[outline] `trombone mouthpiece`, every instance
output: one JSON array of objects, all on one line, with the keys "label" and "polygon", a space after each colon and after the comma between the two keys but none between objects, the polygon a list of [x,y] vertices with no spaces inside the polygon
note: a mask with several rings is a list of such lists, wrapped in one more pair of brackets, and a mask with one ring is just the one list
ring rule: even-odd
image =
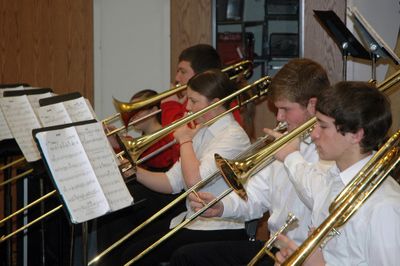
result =
[{"label": "trombone mouthpiece", "polygon": [[287,127],[288,127],[288,123],[286,121],[283,121],[279,122],[277,126],[272,130],[276,131],[286,131]]}]

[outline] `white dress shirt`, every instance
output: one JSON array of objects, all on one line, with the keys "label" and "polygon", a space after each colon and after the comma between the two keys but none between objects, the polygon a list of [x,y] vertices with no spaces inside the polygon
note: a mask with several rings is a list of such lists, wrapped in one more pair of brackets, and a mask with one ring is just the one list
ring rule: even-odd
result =
[{"label": "white dress shirt", "polygon": [[[288,177],[288,174],[283,164],[279,161],[275,161],[260,171],[247,182],[245,186],[248,197],[248,201],[246,202],[236,195],[232,193],[222,200],[224,204],[224,210],[223,217],[234,217],[249,220],[260,218],[265,212],[270,211],[270,216],[268,220],[268,228],[273,235],[285,222],[289,212],[293,213],[299,220],[298,223],[288,229],[287,235],[293,239],[299,244],[307,237],[311,214],[311,209],[306,206],[298,196]],[[300,146],[300,153],[307,161],[315,163],[319,158],[313,143],[309,144],[302,142]]]},{"label": "white dress shirt", "polygon": [[[197,157],[200,162],[200,175],[203,180],[217,171],[217,167],[215,163],[214,154],[218,152],[223,158],[232,159],[241,152],[250,147],[250,141],[247,135],[243,129],[235,120],[232,114],[227,114],[208,127],[201,128],[193,138],[193,147]],[[198,217],[185,227],[195,230],[239,229],[244,228],[244,222],[239,220],[222,218],[210,218]],[[166,172],[168,178],[174,193],[179,193],[182,189],[187,190],[183,175],[181,168],[181,163],[179,159],[170,170]],[[210,192],[215,196],[219,195],[229,187],[221,176],[213,180],[200,191]],[[188,199],[186,200],[187,214],[186,218],[193,214],[193,211],[189,205]]]},{"label": "white dress shirt", "polygon": [[[388,177],[378,189],[371,195],[351,218],[341,228],[336,228],[341,234],[330,238],[322,250],[327,265],[399,265],[400,252],[400,186],[392,177]],[[367,156],[341,173],[335,164],[327,173],[305,163],[299,152],[289,154],[285,160],[285,165],[291,173],[289,177],[299,193],[313,203],[312,210],[312,225],[317,228],[328,216],[330,203],[361,169],[372,156]]]}]

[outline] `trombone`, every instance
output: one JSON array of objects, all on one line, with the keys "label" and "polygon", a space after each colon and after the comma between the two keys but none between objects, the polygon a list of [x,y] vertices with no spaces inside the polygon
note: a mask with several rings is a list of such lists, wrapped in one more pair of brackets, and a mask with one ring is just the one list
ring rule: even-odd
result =
[{"label": "trombone", "polygon": [[[102,120],[102,123],[106,125],[111,121],[120,118],[123,120],[123,115],[125,112],[129,112],[141,109],[142,108],[159,102],[163,99],[180,92],[186,89],[187,85],[179,85],[177,86],[157,95],[141,101],[129,103],[123,102],[118,100],[114,98],[114,102],[120,112],[110,116]],[[248,60],[245,60],[238,63],[234,64],[222,69],[222,73],[223,72],[227,73],[231,80],[236,79],[241,76],[248,79],[252,73],[252,62]],[[115,134],[131,126],[140,121],[134,121],[129,123],[125,123],[125,126],[120,127],[111,131],[107,132],[107,136]],[[25,160],[26,158],[22,157],[6,165],[0,167],[0,170],[4,170]],[[152,113],[147,116],[143,120],[162,111],[159,110]]]},{"label": "trombone", "polygon": [[[209,208],[211,207],[231,192],[234,191],[243,198],[246,198],[246,193],[243,186],[235,187],[231,186],[223,192],[216,198],[212,201],[207,204],[202,208],[193,214],[184,221],[150,246],[135,257],[126,263],[125,265],[130,265],[134,263],[144,256],[149,252],[171,236],[183,227],[199,216]],[[288,142],[295,138],[299,137],[306,130],[313,126],[316,120],[315,118],[314,118],[301,128],[294,130],[275,141],[267,147],[273,147],[266,152],[264,148],[260,150],[265,157],[272,158],[278,149]],[[216,154],[215,156],[216,158],[216,163],[220,173],[224,177],[225,166],[224,161],[217,160],[220,156]],[[185,192],[185,196],[189,193],[193,191],[192,189]],[[200,187],[196,184],[193,188],[196,189]],[[241,183],[246,180],[237,180]],[[219,176],[218,173],[213,176]],[[246,178],[250,178],[249,174]],[[203,182],[201,180],[198,184]],[[268,161],[269,164],[272,161]],[[265,167],[265,163],[263,166]],[[205,179],[204,181],[209,179]]]},{"label": "trombone", "polygon": [[[178,93],[186,89],[188,85],[179,85],[164,92],[144,100],[137,102],[123,102],[113,98],[114,103],[120,113],[130,112],[138,110],[142,108],[156,103],[161,101],[161,100],[170,96]],[[252,62],[248,60],[245,60],[235,64],[222,69],[222,72],[226,73],[230,78],[232,80],[236,79],[242,75],[246,79],[250,77],[251,73]]]},{"label": "trombone", "polygon": [[[239,108],[243,105],[256,100],[263,96],[267,93],[270,82],[270,77],[264,77],[232,94],[209,106],[204,109],[181,119],[163,129],[162,129],[144,140],[137,141],[139,144],[144,146],[149,144],[146,142],[155,141],[161,136],[168,134],[173,130],[193,120],[214,108],[221,105],[237,96],[255,86],[259,88],[258,94],[256,94],[247,100],[233,107],[206,123],[209,124],[220,118],[222,116]],[[191,193],[204,186],[210,182],[210,181],[219,176],[218,171],[202,180],[181,194],[167,205],[131,231],[102,252],[90,261],[87,265],[91,265],[97,262],[103,257],[130,237],[152,222],[179,202],[184,199]],[[265,142],[267,137],[264,137],[252,145],[247,152],[252,151]],[[139,151],[135,152],[134,156],[137,156],[143,148],[138,146]],[[131,153],[128,149],[131,148],[128,143],[128,147],[126,152]]]},{"label": "trombone", "polygon": [[[216,107],[244,92],[248,90],[254,86],[258,86],[260,88],[260,92],[249,99],[238,105],[223,113],[211,120],[207,122],[207,124],[211,123],[218,119],[222,116],[239,108],[244,104],[246,104],[255,100],[266,93],[267,91],[266,87],[270,84],[270,77],[265,77],[260,79],[252,84],[247,86],[236,92],[226,97],[222,100],[206,108],[208,110],[202,110],[181,120],[185,121],[178,125],[171,124],[171,125],[167,127],[170,130],[161,129],[162,133],[155,132],[157,137],[145,138],[147,140],[146,144],[152,145],[151,141],[156,141],[161,138],[167,134],[171,131],[185,123],[195,119],[211,109]],[[55,194],[56,190],[54,190],[43,196],[34,202],[24,207],[16,212],[12,214],[0,221],[0,223],[10,219],[16,215],[44,200],[51,196]],[[45,218],[57,209],[61,209],[62,205],[60,205],[55,208],[42,216],[41,215],[41,219]],[[1,236],[0,243],[5,240],[9,238],[8,236]],[[139,160],[135,160],[136,164],[143,162],[144,158]],[[145,117],[134,121],[132,121],[136,123],[140,120],[145,119]],[[21,229],[17,229],[18,232],[25,229],[28,225]],[[35,219],[32,223],[39,221],[39,219]],[[124,152],[128,155],[130,154],[127,151]],[[16,232],[12,233],[13,236]]]},{"label": "trombone", "polygon": [[[352,183],[347,186],[337,197],[331,205],[329,209],[331,213],[334,211],[334,207],[344,202],[351,194],[350,189],[354,188],[356,180],[354,179]],[[381,92],[385,92],[400,81],[400,71],[398,71],[392,75],[382,82],[377,87]],[[242,176],[241,171],[243,171],[241,168],[242,165],[245,165],[245,162],[228,162],[230,167],[232,167],[238,176]],[[263,248],[250,263],[251,264],[257,262],[260,257],[256,259],[258,254],[262,253]],[[237,177],[230,179],[229,177],[228,180],[233,180],[232,183],[234,184],[238,184],[237,179]],[[305,258],[300,260],[304,261],[306,257],[309,255],[311,251],[303,251],[308,253],[300,256],[305,256]],[[298,262],[294,263],[292,261],[286,265],[298,264],[302,264]],[[365,165],[370,167],[372,164],[372,162]],[[332,232],[336,229],[332,228]],[[245,174],[242,175],[245,176]]]},{"label": "trombone", "polygon": [[[21,213],[32,207],[56,194],[56,190],[53,190],[48,193],[44,195],[16,211],[0,220],[0,225],[16,216]],[[17,229],[8,235],[4,236],[4,234],[0,239],[0,243],[6,240],[19,232],[24,230],[30,226],[41,220],[45,218],[54,212],[60,209],[64,205],[60,204],[58,206],[46,213],[34,220],[22,227]],[[31,173],[35,170],[29,168],[28,170],[12,178],[0,183],[0,186],[10,183]],[[129,123],[129,125],[132,125],[148,118],[148,117],[154,115],[152,114],[147,115]],[[109,135],[115,134],[125,128],[120,128],[107,133],[106,136],[111,136]],[[116,154],[117,158],[118,157],[122,156],[123,152]],[[107,119],[113,119],[119,117],[116,115]],[[144,162],[143,157],[138,163]],[[121,170],[125,172],[125,169]],[[104,123],[104,120],[101,122]],[[127,170],[130,168],[126,169]]]},{"label": "trombone", "polygon": [[271,249],[279,234],[281,234],[292,224],[298,221],[298,219],[291,213],[289,213],[284,225],[277,230],[268,240],[264,245],[262,249],[256,254],[248,264],[248,266],[254,266],[266,253],[276,261],[275,255],[271,253],[270,249]]},{"label": "trombone", "polygon": [[392,170],[396,168],[400,161],[400,149],[399,145],[400,135],[399,129],[379,150],[358,173],[346,187],[340,193],[331,204],[329,208],[330,214],[324,221],[295,251],[282,265],[301,265],[317,246],[319,246],[329,235],[332,231],[337,233],[336,228],[343,226],[362,205],[369,197],[382,183]]}]

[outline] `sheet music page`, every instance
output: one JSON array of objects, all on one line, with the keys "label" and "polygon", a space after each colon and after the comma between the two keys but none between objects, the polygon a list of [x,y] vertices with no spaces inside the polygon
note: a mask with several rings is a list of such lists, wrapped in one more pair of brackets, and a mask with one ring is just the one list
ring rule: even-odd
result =
[{"label": "sheet music page", "polygon": [[70,117],[63,103],[55,103],[57,104],[53,104],[40,107],[37,111],[38,112],[38,116],[43,126],[46,127],[65,124],[73,122]]},{"label": "sheet music page", "polygon": [[97,116],[90,102],[87,98],[85,98],[85,102],[86,102],[89,109],[92,114],[93,118],[97,120],[98,120]]},{"label": "sheet music page", "polygon": [[43,98],[46,98],[54,96],[54,94],[50,92],[46,92],[48,93],[36,94],[27,95],[29,101],[36,115],[38,116],[38,110],[40,107],[39,100]]},{"label": "sheet music page", "polygon": [[85,99],[85,98],[81,97],[80,98],[68,101],[63,102],[64,105],[72,121],[75,122],[87,120],[96,119],[95,117],[88,106],[88,104]]},{"label": "sheet music page", "polygon": [[32,129],[41,128],[40,123],[33,110],[26,95],[20,96],[8,97],[0,98],[0,104],[12,134],[13,135],[23,154],[28,162],[32,162],[41,159],[40,154],[35,142],[34,141],[32,135]]},{"label": "sheet music page", "polygon": [[0,109],[0,141],[3,140],[8,139],[12,139],[13,137],[8,125],[6,121],[5,117],[1,108]]},{"label": "sheet music page", "polygon": [[117,160],[108,141],[101,123],[92,123],[79,126],[76,126],[76,129],[99,182],[110,205],[112,211],[114,211],[129,206],[133,203],[133,199],[127,187],[119,170]]},{"label": "sheet music page", "polygon": [[70,127],[62,129],[40,132],[35,135],[38,140],[48,166],[52,174],[52,177],[63,199],[70,214],[72,223],[81,223],[98,217],[107,213],[110,209],[90,162],[82,145],[77,132],[74,127]]}]

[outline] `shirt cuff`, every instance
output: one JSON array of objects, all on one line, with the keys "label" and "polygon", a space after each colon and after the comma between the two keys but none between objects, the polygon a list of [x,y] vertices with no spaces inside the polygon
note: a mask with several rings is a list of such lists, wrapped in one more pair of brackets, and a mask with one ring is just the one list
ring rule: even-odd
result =
[{"label": "shirt cuff", "polygon": [[[228,218],[232,218],[234,214],[233,206],[231,198],[231,195],[228,195],[221,200],[223,204],[224,208],[223,212],[221,217]],[[235,193],[233,190],[231,193]]]},{"label": "shirt cuff", "polygon": [[304,158],[301,154],[300,151],[294,151],[287,156],[284,161],[284,164],[287,168],[292,173],[296,171],[296,166],[300,163],[305,162]]}]

